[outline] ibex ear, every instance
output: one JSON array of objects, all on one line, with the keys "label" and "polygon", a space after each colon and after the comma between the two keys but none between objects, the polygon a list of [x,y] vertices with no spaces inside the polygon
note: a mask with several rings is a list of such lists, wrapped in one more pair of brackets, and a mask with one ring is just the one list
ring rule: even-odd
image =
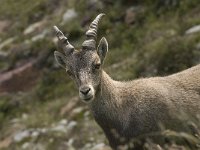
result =
[{"label": "ibex ear", "polygon": [[100,40],[97,50],[97,52],[100,58],[102,63],[103,63],[103,61],[105,57],[108,50],[108,45],[107,41],[105,37],[104,37]]},{"label": "ibex ear", "polygon": [[67,70],[68,70],[67,65],[67,58],[65,57],[66,56],[61,53],[57,51],[54,51],[54,55],[57,62],[61,67]]}]

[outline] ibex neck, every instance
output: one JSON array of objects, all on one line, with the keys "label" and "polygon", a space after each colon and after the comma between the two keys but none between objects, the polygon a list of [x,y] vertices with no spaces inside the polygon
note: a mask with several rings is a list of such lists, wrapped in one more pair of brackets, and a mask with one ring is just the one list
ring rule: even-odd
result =
[{"label": "ibex neck", "polygon": [[113,103],[113,101],[116,97],[117,96],[116,92],[117,88],[116,90],[116,85],[117,81],[115,81],[104,71],[102,71],[102,74],[101,83],[100,83],[98,92],[96,94],[96,100],[101,101],[105,101]]},{"label": "ibex neck", "polygon": [[118,85],[118,81],[114,81],[106,72],[102,71],[102,74],[101,83],[97,92],[94,100],[91,105],[91,110],[92,110],[94,114],[99,113],[101,113],[109,111],[109,109],[113,111],[112,112],[116,109],[116,112],[120,104],[118,88],[115,87]]}]

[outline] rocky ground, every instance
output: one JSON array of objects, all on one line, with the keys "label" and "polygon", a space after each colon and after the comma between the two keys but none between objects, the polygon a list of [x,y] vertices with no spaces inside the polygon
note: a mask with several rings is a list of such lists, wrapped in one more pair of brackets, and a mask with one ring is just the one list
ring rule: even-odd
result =
[{"label": "rocky ground", "polygon": [[[167,0],[134,1],[88,0],[84,1],[76,0],[63,0],[59,1],[53,0],[22,0],[18,1],[8,0],[1,0],[0,3],[0,134],[0,149],[17,150],[52,150],[56,149],[61,150],[110,150],[108,143],[102,131],[95,122],[89,111],[87,106],[80,101],[77,96],[77,91],[73,83],[70,79],[54,60],[53,52],[59,48],[55,45],[57,41],[52,31],[52,26],[57,25],[68,37],[75,46],[79,47],[85,38],[84,35],[89,24],[94,17],[101,12],[107,13],[100,23],[99,36],[98,40],[104,35],[107,39],[110,47],[108,56],[106,60],[104,68],[112,77],[118,80],[128,80],[140,77],[145,77],[158,75],[162,76],[182,70],[200,63],[200,3],[196,0],[191,1],[185,0]],[[193,149],[197,149],[200,144],[200,134],[197,133],[194,135],[190,133],[184,134],[169,132],[162,135],[173,137],[171,142],[164,144],[164,146],[155,145],[152,141],[148,141],[144,146],[147,149],[178,149],[182,150]],[[174,137],[181,139],[187,142],[175,142]],[[193,124],[193,128],[199,131],[198,126]]]}]

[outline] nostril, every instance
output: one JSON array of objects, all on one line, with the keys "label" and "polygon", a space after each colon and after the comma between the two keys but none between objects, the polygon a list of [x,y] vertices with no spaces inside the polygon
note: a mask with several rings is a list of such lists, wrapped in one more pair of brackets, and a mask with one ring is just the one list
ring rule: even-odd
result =
[{"label": "nostril", "polygon": [[91,89],[88,87],[84,87],[82,88],[81,88],[80,92],[85,95],[87,95]]}]

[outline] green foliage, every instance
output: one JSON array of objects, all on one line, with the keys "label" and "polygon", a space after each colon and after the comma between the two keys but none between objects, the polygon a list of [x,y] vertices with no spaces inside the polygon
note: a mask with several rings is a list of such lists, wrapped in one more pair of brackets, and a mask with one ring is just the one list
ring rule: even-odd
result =
[{"label": "green foliage", "polygon": [[55,10],[56,3],[53,2],[53,0],[48,1],[48,0],[27,1],[25,0],[16,1],[12,0],[1,0],[0,5],[0,13],[1,19],[4,19],[9,18],[14,20],[15,21],[19,21],[26,24],[24,25],[26,25],[37,21],[44,17],[45,14],[52,13],[53,11],[54,8]]},{"label": "green foliage", "polygon": [[49,0],[41,0],[33,1],[21,0],[17,1],[13,0],[1,0],[0,3],[0,19],[5,20],[3,19],[7,20],[8,19],[12,21],[12,25],[10,26],[8,32],[5,34],[7,35],[3,34],[2,35],[4,38],[12,36],[17,36],[21,35],[22,37],[21,32],[30,24],[36,22],[42,19],[47,14],[51,14],[55,8],[56,4],[53,3],[53,0],[47,1]]},{"label": "green foliage", "polygon": [[43,100],[43,101],[52,99],[53,100],[58,97],[65,96],[69,97],[74,95],[75,91],[76,91],[73,83],[69,78],[64,70],[52,70],[50,75],[49,72],[44,72],[43,77],[40,83],[36,89],[36,95],[37,95],[39,99]]},{"label": "green foliage", "polygon": [[9,100],[5,98],[2,98],[0,102],[0,122],[3,122],[5,118],[5,116],[8,111],[10,106],[9,105],[9,101],[8,103]]}]

